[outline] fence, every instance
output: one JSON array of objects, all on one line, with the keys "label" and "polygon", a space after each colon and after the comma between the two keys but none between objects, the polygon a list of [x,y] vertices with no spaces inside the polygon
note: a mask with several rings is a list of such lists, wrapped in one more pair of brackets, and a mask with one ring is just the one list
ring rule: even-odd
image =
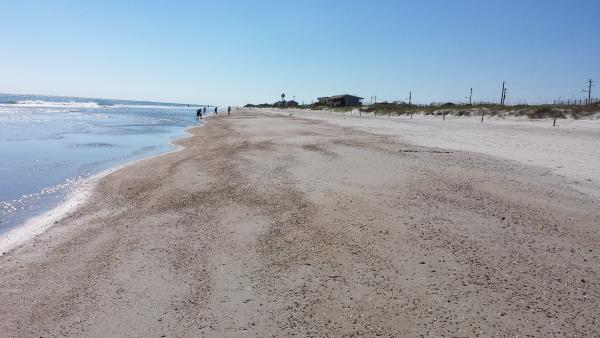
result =
[{"label": "fence", "polygon": [[582,99],[562,100],[556,100],[552,103],[555,105],[563,105],[571,106],[569,105],[579,106],[596,105],[600,104],[600,99],[598,98],[592,98],[588,103],[588,99]]}]

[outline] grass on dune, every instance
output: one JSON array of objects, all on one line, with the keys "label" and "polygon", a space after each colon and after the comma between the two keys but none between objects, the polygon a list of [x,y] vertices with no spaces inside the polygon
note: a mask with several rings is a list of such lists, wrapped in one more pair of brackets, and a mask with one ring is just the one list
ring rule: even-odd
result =
[{"label": "grass on dune", "polygon": [[[366,106],[354,107],[344,107],[332,108],[333,111],[342,112],[358,111],[366,113],[373,113],[377,115],[390,115],[394,116],[415,114],[434,115],[475,116],[480,116],[482,113],[488,116],[524,116],[532,119],[547,118],[565,118],[569,117],[577,119],[592,115],[600,112],[600,105],[598,104],[585,106],[581,105],[518,105],[503,106],[498,104],[487,103],[475,104],[453,104],[411,105],[387,104],[383,103]],[[322,110],[331,108],[323,106],[305,105],[297,108],[305,109]]]}]

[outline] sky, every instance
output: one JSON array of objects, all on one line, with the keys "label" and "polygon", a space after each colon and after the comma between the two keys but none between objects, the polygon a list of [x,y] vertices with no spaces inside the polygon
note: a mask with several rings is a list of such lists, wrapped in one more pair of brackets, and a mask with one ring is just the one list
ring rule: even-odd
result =
[{"label": "sky", "polygon": [[61,95],[205,104],[236,105],[277,101],[282,93],[301,102],[309,103],[318,97],[346,93],[380,101],[408,100],[409,91],[415,103],[466,101],[472,87],[474,101],[499,101],[502,83],[506,81],[508,103],[529,103],[586,97],[587,82],[590,78],[600,83],[600,1],[596,0],[437,0],[410,1],[392,0],[314,0],[292,1],[283,0],[157,1],[60,1],[0,0],[0,93]]}]

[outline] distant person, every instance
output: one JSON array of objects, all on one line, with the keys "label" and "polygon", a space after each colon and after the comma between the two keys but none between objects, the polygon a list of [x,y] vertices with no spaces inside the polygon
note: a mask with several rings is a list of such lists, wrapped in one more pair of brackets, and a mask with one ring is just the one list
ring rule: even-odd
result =
[{"label": "distant person", "polygon": [[203,112],[205,116],[206,114],[206,105],[203,109]]},{"label": "distant person", "polygon": [[215,105],[214,111],[215,117],[218,113],[218,111],[216,106]]},{"label": "distant person", "polygon": [[230,115],[231,109],[230,105],[229,107],[228,105],[228,115]]},{"label": "distant person", "polygon": [[197,110],[197,119],[202,119],[202,108],[201,108]]}]

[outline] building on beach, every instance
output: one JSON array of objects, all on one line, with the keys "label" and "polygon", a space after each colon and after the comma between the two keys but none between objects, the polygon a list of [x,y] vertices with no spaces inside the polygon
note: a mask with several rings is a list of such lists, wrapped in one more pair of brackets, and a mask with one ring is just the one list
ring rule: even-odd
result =
[{"label": "building on beach", "polygon": [[345,94],[343,95],[339,95],[327,97],[319,97],[318,100],[319,104],[335,107],[358,106],[362,105],[363,98],[352,95]]},{"label": "building on beach", "polygon": [[318,103],[322,105],[327,105],[328,103],[328,101],[329,97],[318,97],[317,100]]}]

